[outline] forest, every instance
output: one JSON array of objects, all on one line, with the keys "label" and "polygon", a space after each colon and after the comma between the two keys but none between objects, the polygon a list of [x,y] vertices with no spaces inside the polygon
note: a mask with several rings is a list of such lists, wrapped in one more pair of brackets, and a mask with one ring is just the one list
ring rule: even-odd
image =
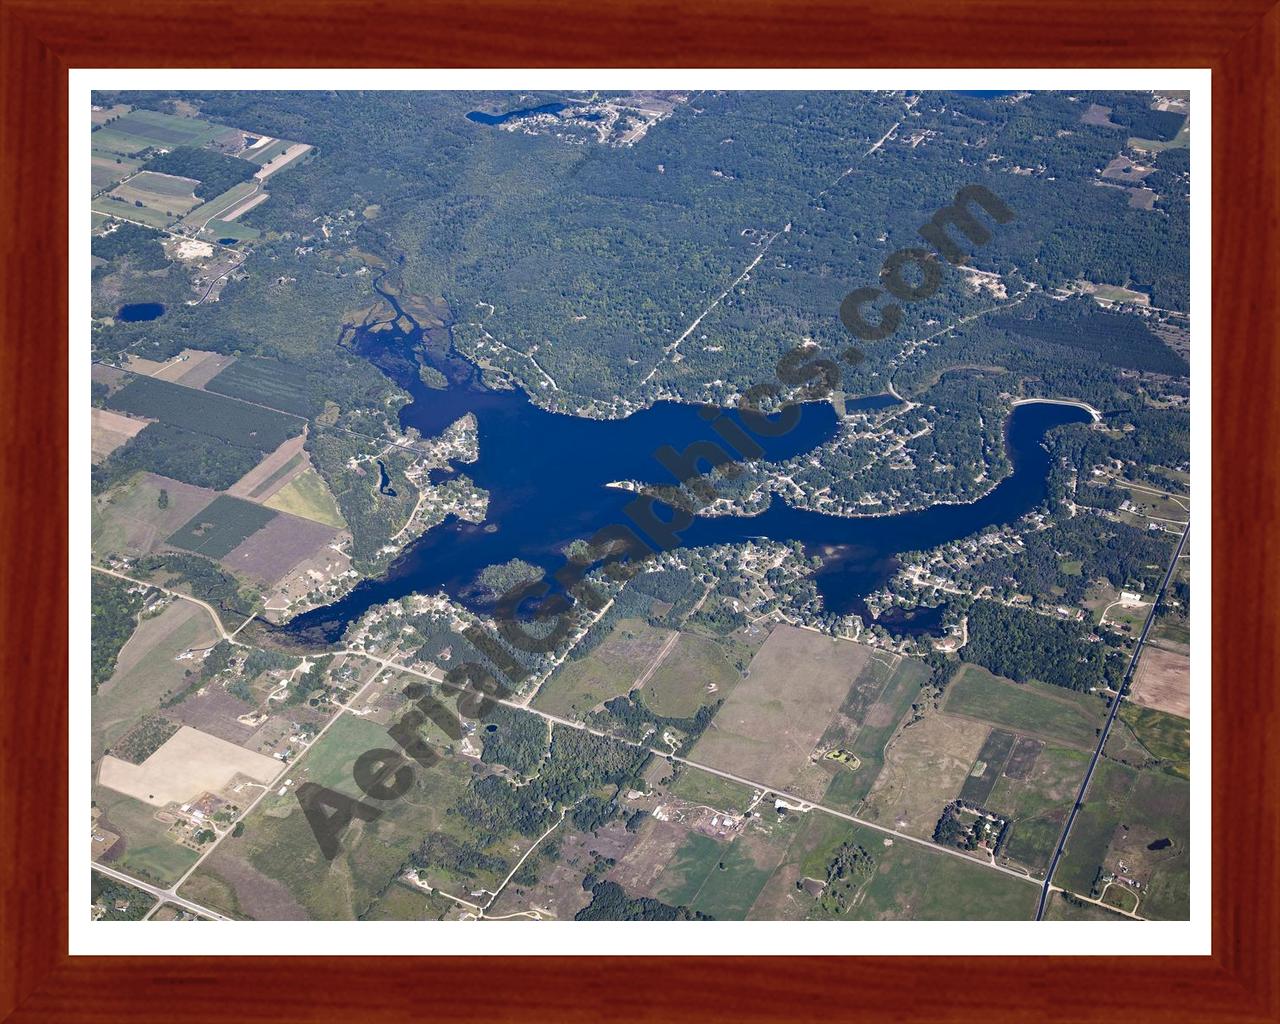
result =
[{"label": "forest", "polygon": [[143,169],[178,176],[196,179],[199,183],[193,191],[198,198],[206,201],[221,194],[240,182],[252,178],[259,168],[248,161],[228,156],[207,148],[180,146],[154,157],[145,164]]},{"label": "forest", "polygon": [[92,572],[91,579],[92,641],[91,646],[91,690],[96,693],[99,685],[109,680],[114,672],[118,654],[133,633],[137,625],[137,617],[143,605],[143,597],[134,584],[99,572]]},{"label": "forest", "polygon": [[1126,658],[1101,643],[1091,642],[1084,627],[1074,621],[1053,619],[1026,609],[1013,608],[994,601],[978,600],[970,607],[968,620],[969,642],[960,650],[963,660],[978,664],[992,672],[1018,682],[1034,679],[1075,690],[1086,691],[1123,677]]}]

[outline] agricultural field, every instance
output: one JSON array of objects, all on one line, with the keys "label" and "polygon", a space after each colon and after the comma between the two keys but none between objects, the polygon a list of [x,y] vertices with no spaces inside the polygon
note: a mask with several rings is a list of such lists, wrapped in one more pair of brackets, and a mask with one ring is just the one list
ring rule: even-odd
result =
[{"label": "agricultural field", "polygon": [[133,764],[111,755],[104,758],[99,770],[98,785],[157,807],[188,802],[205,792],[218,792],[227,787],[237,775],[243,775],[261,784],[269,783],[282,768],[280,762],[188,726],[181,726],[171,737],[140,764]]},{"label": "agricultural field", "polygon": [[218,497],[169,538],[167,543],[214,559],[222,559],[248,538],[276,518],[277,513],[252,503],[224,494]]},{"label": "agricultural field", "polygon": [[771,814],[762,821],[754,821],[728,844],[695,832],[689,832],[655,882],[651,894],[674,906],[685,906],[720,920],[739,920],[744,918],[785,854],[798,828],[798,823],[788,818],[770,820]]},{"label": "agricultural field", "polygon": [[729,696],[740,677],[720,644],[710,639],[683,632],[674,646],[640,688],[644,704],[657,715],[675,718],[691,718],[700,707],[712,704]]},{"label": "agricultural field", "polygon": [[289,439],[273,452],[268,455],[253,469],[226,491],[233,496],[257,502],[261,504],[277,490],[284,486],[292,477],[306,468],[307,458],[304,448],[306,438],[305,434]]},{"label": "agricultural field", "polygon": [[[180,222],[180,227],[195,232],[210,226],[215,220],[232,211],[239,205],[257,192],[259,185],[252,181],[243,181],[234,185],[227,190],[190,210]],[[224,232],[216,237],[235,234],[233,232]]]},{"label": "agricultural field", "polygon": [[[818,812],[775,817],[771,810],[727,844],[664,822],[647,823],[642,841],[610,876],[635,890],[724,919],[781,920],[893,920],[1030,919],[1038,896],[1035,886],[957,857]],[[828,890],[830,864],[841,848],[861,847],[869,870],[857,884],[838,896]]]},{"label": "agricultural field", "polygon": [[159,613],[144,617],[117,657],[115,672],[109,680],[100,686],[92,699],[92,748],[95,761],[149,711],[153,711],[169,695],[184,687],[188,671],[199,669],[200,660],[189,652],[213,646],[217,639],[209,614],[193,602],[173,598]]},{"label": "agricultural field", "polygon": [[262,235],[258,229],[236,221],[223,220],[215,216],[206,222],[203,229],[206,237],[216,239],[226,245],[235,245],[242,242],[258,240]]},{"label": "agricultural field", "polygon": [[258,139],[256,143],[247,148],[240,154],[241,158],[249,161],[259,166],[266,164],[285,152],[293,143],[287,140],[277,139],[264,136]]},{"label": "agricultural field", "polygon": [[346,529],[346,524],[325,481],[314,469],[308,468],[264,500],[263,504],[278,511],[289,513],[337,529]]},{"label": "agricultural field", "polygon": [[751,803],[754,792],[752,788],[728,779],[690,767],[684,767],[670,789],[671,795],[694,804],[700,804],[741,815]]},{"label": "agricultural field", "polygon": [[1043,876],[1075,798],[1088,763],[1089,755],[1075,748],[1048,744],[1034,738],[1022,737],[1017,740],[1003,771],[984,803],[986,808],[1004,817],[1010,825],[999,855],[1004,862],[1022,866],[1037,876]]},{"label": "agricultural field", "polygon": [[1121,706],[1109,737],[1106,752],[1108,756],[1132,765],[1159,769],[1184,779],[1190,779],[1190,724],[1184,718],[1125,701]]},{"label": "agricultural field", "polygon": [[868,820],[923,838],[930,838],[946,804],[958,796],[987,738],[990,727],[967,719],[934,712],[907,726],[893,737],[886,749],[884,766],[860,810],[860,815]]},{"label": "agricultural field", "polygon": [[206,390],[302,416],[311,416],[322,410],[322,404],[304,367],[272,359],[249,357],[238,359],[205,384]]},{"label": "agricultural field", "polygon": [[302,562],[320,555],[336,539],[336,532],[333,528],[308,520],[254,506],[261,511],[269,512],[272,518],[265,526],[245,539],[221,559],[223,565],[240,575],[255,579],[267,586],[275,584]]},{"label": "agricultural field", "polygon": [[141,161],[128,157],[94,148],[91,157],[91,194],[96,195],[137,171],[141,166]]},{"label": "agricultural field", "polygon": [[459,907],[457,903],[404,881],[396,881],[373,904],[362,920],[372,921],[443,921]]},{"label": "agricultural field", "polygon": [[304,157],[311,149],[311,145],[300,143],[291,143],[287,148],[264,161],[256,176],[260,180],[266,179]]},{"label": "agricultural field", "polygon": [[274,450],[288,438],[300,432],[305,424],[301,419],[212,393],[135,375],[122,387],[107,398],[106,405],[115,410],[158,420],[185,430],[204,434],[241,446],[255,449],[264,453]]},{"label": "agricultural field", "polygon": [[[185,387],[202,388],[210,379],[235,360],[233,356],[187,348],[183,350],[169,362],[153,372],[157,379],[178,383]],[[207,244],[187,240],[176,242],[176,247],[180,253],[184,246],[204,246],[208,248]]]},{"label": "agricultural field", "polygon": [[[246,819],[244,833],[221,844],[183,888],[181,894],[239,917],[264,918],[280,917],[349,920],[364,916],[425,837],[441,845],[476,842],[468,823],[444,812],[463,792],[471,773],[471,761],[446,756],[429,770],[414,765],[415,785],[402,799],[381,805],[382,815],[370,823],[357,819],[344,834],[340,853],[331,863],[323,857],[295,795],[296,787],[308,781],[358,796],[350,773],[355,760],[367,750],[388,746],[386,728],[349,715],[339,718],[310,751],[290,770],[285,794],[270,793]],[[429,883],[459,894],[498,883],[517,857],[509,837],[498,837],[486,851],[492,858],[473,870],[460,867],[432,869]]]},{"label": "agricultural field", "polygon": [[94,498],[92,509],[92,546],[95,557],[100,559],[110,555],[141,555],[155,550],[162,545],[167,537],[217,498],[216,491],[183,483],[154,474],[141,472],[133,474],[110,490]]},{"label": "agricultural field", "polygon": [[135,155],[152,148],[171,149],[178,146],[203,146],[232,133],[237,133],[235,129],[194,118],[182,117],[150,110],[138,109],[130,112],[93,132],[93,144],[95,148],[123,155]]},{"label": "agricultural field", "polygon": [[[836,771],[822,800],[831,806],[848,811],[854,811],[872,788],[883,766],[886,745],[910,710],[929,674],[927,664],[912,658],[889,656],[877,651],[871,658],[833,722],[844,726],[844,732],[835,732],[830,725],[819,746],[847,749],[858,761],[857,768],[844,767]],[[835,762],[819,762],[825,769]]]},{"label": "agricultural field", "polygon": [[130,417],[107,409],[93,408],[91,415],[92,438],[91,443],[92,460],[95,464],[102,461],[113,451],[126,443],[147,426],[149,421]]},{"label": "agricultural field", "polygon": [[93,790],[93,806],[101,812],[95,826],[119,837],[114,844],[96,858],[100,862],[163,886],[171,885],[193,864],[199,855],[196,851],[175,841],[169,834],[170,822],[157,819],[157,808],[134,798],[96,784]]},{"label": "agricultural field", "polygon": [[118,196],[104,195],[94,200],[91,209],[95,213],[137,223],[156,229],[166,229],[174,220],[165,212],[146,205],[137,205]]},{"label": "agricultural field", "polygon": [[[778,626],[752,660],[746,677],[739,682],[689,755],[692,761],[793,792],[830,723],[873,657],[870,648],[788,626]],[[829,783],[829,774],[819,768],[806,785],[818,799]]]},{"label": "agricultural field", "polygon": [[566,661],[540,688],[533,702],[536,708],[564,717],[580,719],[604,701],[628,693],[671,639],[672,632],[651,627],[640,619],[622,619],[607,638],[584,658]]},{"label": "agricultural field", "polygon": [[1097,731],[1103,723],[1107,708],[1099,697],[1036,682],[1021,684],[996,676],[977,665],[965,663],[948,686],[944,709],[949,715],[960,715],[986,722],[1023,734],[1091,749],[1097,742]]},{"label": "agricultural field", "polygon": [[1152,645],[1145,645],[1131,684],[1130,698],[1134,703],[1184,718],[1190,718],[1190,659],[1188,655],[1171,651]]},{"label": "agricultural field", "polygon": [[1014,734],[993,728],[988,734],[967,777],[964,782],[959,794],[960,799],[979,806],[984,806],[1002,773],[1018,738]]},{"label": "agricultural field", "polygon": [[1189,913],[1190,862],[1189,847],[1189,784],[1163,772],[1138,769],[1103,759],[1099,764],[1068,843],[1066,853],[1055,874],[1055,883],[1081,895],[1098,897],[1107,877],[1127,878],[1140,884],[1138,914],[1146,919],[1186,919]]},{"label": "agricultural field", "polygon": [[[113,201],[122,200],[136,211],[140,206],[164,216],[166,226],[200,203],[193,191],[201,184],[194,179],[143,170],[130,177],[115,188],[107,197]],[[129,216],[127,210],[120,215]]]},{"label": "agricultural field", "polygon": [[1114,913],[1103,907],[1076,899],[1060,891],[1055,891],[1051,895],[1046,907],[1044,921],[1119,921],[1130,920],[1123,915]]},{"label": "agricultural field", "polygon": [[91,112],[91,124],[96,127],[127,114],[132,108],[127,104],[114,104],[110,106],[95,105]]}]

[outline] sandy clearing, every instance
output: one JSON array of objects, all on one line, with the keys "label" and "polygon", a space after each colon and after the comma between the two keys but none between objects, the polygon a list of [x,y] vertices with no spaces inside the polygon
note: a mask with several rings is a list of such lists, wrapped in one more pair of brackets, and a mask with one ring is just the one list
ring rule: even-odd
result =
[{"label": "sandy clearing", "polygon": [[254,177],[258,180],[265,180],[310,150],[311,146],[307,144],[295,144],[286,149],[283,153],[276,157],[256,173]]},{"label": "sandy clearing", "polygon": [[113,451],[124,444],[154,420],[134,418],[115,411],[94,407],[92,411],[91,422],[92,432],[91,436],[92,460],[95,463],[101,462]]},{"label": "sandy clearing", "polygon": [[233,221],[269,198],[268,192],[262,192],[250,197],[242,203],[223,215],[220,219],[224,221]]},{"label": "sandy clearing", "polygon": [[1144,649],[1133,681],[1130,699],[1136,704],[1170,713],[1185,718],[1190,718],[1190,660],[1188,656],[1148,645]]},{"label": "sandy clearing", "polygon": [[154,374],[156,378],[176,383],[180,383],[184,386],[200,388],[234,361],[235,357],[207,351],[191,349],[184,349],[179,357]]},{"label": "sandy clearing", "polygon": [[184,238],[177,241],[174,250],[177,257],[182,260],[194,260],[208,257],[213,255],[214,249],[213,244],[193,239]]},{"label": "sandy clearing", "polygon": [[258,493],[253,493],[298,454],[303,452],[306,437],[305,433],[288,439],[229,488],[227,493],[232,496],[262,503],[296,476],[308,468],[310,462],[305,458],[301,459],[291,471],[283,474],[266,489]]},{"label": "sandy clearing", "polygon": [[103,758],[98,780],[101,785],[158,807],[173,803],[184,803],[207,791],[218,792],[228,785],[237,774],[243,774],[264,784],[272,780],[282,768],[282,764],[273,758],[258,754],[188,726],[184,726],[140,765],[134,765],[110,755]]}]

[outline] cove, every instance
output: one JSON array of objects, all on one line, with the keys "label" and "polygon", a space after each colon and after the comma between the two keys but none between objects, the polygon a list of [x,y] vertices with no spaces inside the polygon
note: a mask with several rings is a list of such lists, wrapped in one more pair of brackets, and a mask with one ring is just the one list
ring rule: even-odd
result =
[{"label": "cove", "polygon": [[[347,343],[409,391],[414,400],[401,411],[401,424],[433,437],[469,411],[477,416],[479,460],[459,468],[490,494],[487,520],[478,526],[451,517],[411,544],[380,578],[364,580],[341,600],[296,617],[282,629],[299,640],[332,643],[369,608],[412,594],[443,592],[474,610],[484,609],[490,598],[476,583],[482,568],[517,558],[541,567],[549,576],[563,565],[566,544],[616,524],[633,525],[624,508],[636,495],[607,484],[625,479],[664,485],[672,479],[654,454],[668,444],[678,452],[698,441],[712,441],[729,450],[711,421],[745,427],[735,411],[663,401],[620,420],[598,420],[551,413],[536,407],[521,390],[495,390],[483,386],[474,367],[451,349],[430,342],[417,327],[405,331],[396,324],[413,321],[385,291],[397,318],[374,333],[370,324]],[[982,498],[970,504],[936,505],[919,511],[875,517],[848,518],[794,508],[776,497],[760,515],[699,517],[679,534],[679,547],[740,543],[750,540],[798,541],[823,564],[813,577],[827,611],[854,612],[873,622],[863,600],[895,571],[899,552],[930,548],[1018,518],[1046,499],[1050,456],[1041,443],[1047,431],[1062,424],[1089,422],[1089,413],[1076,406],[1032,402],[1013,409],[1005,434],[1013,472]],[[835,410],[826,402],[801,405],[798,425],[781,437],[754,437],[772,462],[805,453],[833,437],[840,427]],[[913,613],[891,612],[881,624],[898,633],[935,632],[941,612],[928,609]],[[415,351],[446,376],[450,386],[437,390],[421,384]],[[879,408],[896,403],[892,396],[878,395],[845,403],[849,409]],[[448,471],[435,471],[431,480],[447,478]]]}]

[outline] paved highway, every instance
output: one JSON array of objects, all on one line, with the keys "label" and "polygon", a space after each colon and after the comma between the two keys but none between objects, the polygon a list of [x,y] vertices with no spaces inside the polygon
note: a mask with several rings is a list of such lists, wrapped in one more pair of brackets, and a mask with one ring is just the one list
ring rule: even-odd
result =
[{"label": "paved highway", "polygon": [[1121,693],[1113,701],[1097,745],[1045,877],[1036,913],[1036,920],[1042,920],[1052,887],[1052,880],[1059,862],[1064,854],[1072,826],[1083,805],[1092,776],[1103,752],[1108,736],[1122,700],[1125,687],[1131,680],[1150,629],[1155,620],[1156,612],[1189,535],[1190,525],[1188,521],[1156,595],[1151,609],[1137,642],[1120,689]]}]

